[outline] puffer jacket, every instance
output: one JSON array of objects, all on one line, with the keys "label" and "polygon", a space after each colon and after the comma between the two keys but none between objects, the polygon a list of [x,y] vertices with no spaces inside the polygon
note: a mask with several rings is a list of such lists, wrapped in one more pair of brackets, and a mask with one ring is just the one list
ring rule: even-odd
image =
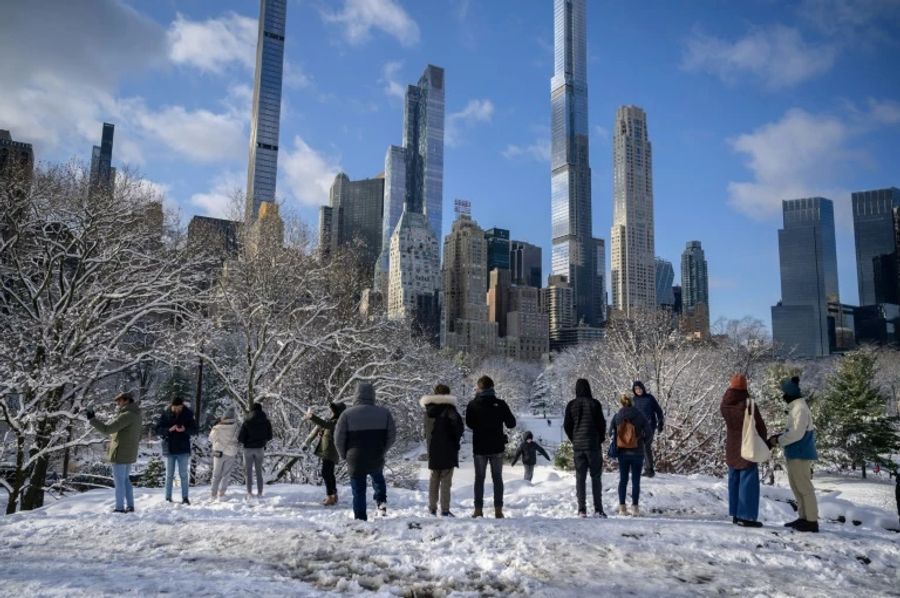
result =
[{"label": "puffer jacket", "polygon": [[384,407],[375,405],[375,392],[372,384],[362,383],[357,387],[357,395],[353,406],[345,410],[338,419],[335,429],[335,441],[337,450],[341,458],[345,459],[350,478],[380,472],[384,469],[386,452],[394,443],[396,436],[395,422],[390,411]]},{"label": "puffer jacket", "polygon": [[[725,393],[721,401],[720,410],[726,425],[726,436],[725,457],[726,463],[730,468],[739,470],[749,468],[755,464],[740,457],[743,433],[743,425],[749,394],[747,390],[730,388]],[[767,439],[767,429],[757,405],[754,411],[755,426],[762,439]]]},{"label": "puffer jacket", "polygon": [[240,428],[235,420],[231,419],[219,421],[211,430],[209,436],[212,451],[217,451],[228,457],[233,457],[237,455],[240,447],[238,439]]},{"label": "puffer jacket", "polygon": [[110,462],[116,464],[131,464],[137,461],[142,424],[142,413],[138,406],[132,402],[119,408],[114,419],[105,424],[95,417],[88,422],[100,432],[111,436],[107,457]]},{"label": "puffer jacket", "polygon": [[642,395],[634,395],[633,398],[634,407],[640,411],[647,421],[649,426],[648,437],[649,439],[657,432],[662,432],[664,425],[664,414],[656,398],[651,394],[647,392],[644,384],[640,381],[635,381],[631,388],[638,387],[643,391]]},{"label": "puffer jacket", "polygon": [[420,398],[420,405],[425,409],[424,422],[424,428],[429,470],[444,470],[459,467],[458,455],[460,448],[460,441],[464,432],[464,424],[457,408],[457,399],[451,395],[426,395]]},{"label": "puffer jacket", "polygon": [[239,441],[244,447],[249,449],[260,448],[265,448],[268,442],[272,440],[273,434],[271,423],[263,411],[253,409],[245,420],[242,425],[239,434]]},{"label": "puffer jacket", "polygon": [[567,436],[572,443],[573,450],[580,451],[599,450],[606,434],[606,423],[601,404],[595,399],[591,397],[577,397],[569,402],[566,407],[563,427]]},{"label": "puffer jacket", "polygon": [[508,440],[507,436],[504,431],[504,425],[510,429],[515,428],[516,420],[507,403],[497,397],[493,388],[479,391],[476,396],[467,406],[465,416],[466,425],[473,430],[473,451],[475,455],[489,455],[503,453]]}]

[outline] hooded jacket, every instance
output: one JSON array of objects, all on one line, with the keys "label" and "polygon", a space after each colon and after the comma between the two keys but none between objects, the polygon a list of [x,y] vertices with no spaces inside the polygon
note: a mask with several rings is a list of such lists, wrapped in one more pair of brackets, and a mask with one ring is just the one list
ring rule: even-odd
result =
[{"label": "hooded jacket", "polygon": [[107,457],[110,462],[116,464],[131,464],[136,462],[138,453],[142,424],[142,416],[141,411],[135,403],[129,403],[117,409],[116,417],[108,423],[104,424],[95,417],[89,420],[90,424],[100,432],[111,436]]},{"label": "hooded jacket", "polygon": [[467,405],[465,417],[467,426],[473,430],[473,451],[475,455],[490,455],[503,453],[508,439],[503,429],[504,425],[511,429],[516,427],[516,420],[506,402],[497,397],[493,388],[479,390],[474,399]]},{"label": "hooded jacket", "polygon": [[458,455],[460,447],[460,440],[464,432],[464,424],[457,408],[457,399],[451,395],[426,395],[420,398],[420,405],[425,409],[424,420],[424,431],[425,435],[429,470],[444,470],[459,467]]},{"label": "hooded jacket", "polygon": [[314,451],[315,455],[324,460],[330,461],[336,464],[340,461],[340,456],[337,450],[334,439],[334,430],[337,422],[340,416],[347,407],[342,403],[330,403],[329,406],[332,413],[332,417],[326,420],[313,414],[311,420],[315,425],[319,427],[319,440]]},{"label": "hooded jacket", "polygon": [[529,431],[525,433],[523,440],[513,458],[511,464],[514,465],[521,457],[523,465],[536,465],[537,461],[537,453],[540,452],[548,461],[551,460],[548,454],[538,443],[533,440],[533,433]]},{"label": "hooded jacket", "polygon": [[646,391],[644,384],[640,381],[635,381],[632,386],[632,390],[637,386],[643,391],[642,395],[634,394],[633,399],[634,405],[642,414],[647,421],[649,426],[647,439],[651,439],[655,432],[662,432],[664,424],[664,414],[658,402],[654,396]]},{"label": "hooded jacket", "polygon": [[225,457],[234,457],[238,454],[240,446],[238,440],[240,428],[234,419],[224,419],[213,426],[210,432],[209,437],[213,451],[220,451]]},{"label": "hooded jacket", "polygon": [[395,423],[391,412],[384,407],[375,405],[375,389],[370,383],[360,383],[357,388],[356,398],[353,406],[345,410],[338,418],[335,429],[335,441],[337,450],[341,458],[345,459],[350,477],[362,476],[383,471],[386,452],[394,443],[396,435]]},{"label": "hooded jacket", "polygon": [[254,408],[242,424],[239,435],[239,442],[247,449],[252,449],[265,448],[268,442],[272,440],[273,436],[271,423],[264,411]]},{"label": "hooded jacket", "polygon": [[611,420],[609,431],[611,438],[611,443],[616,445],[616,438],[618,425],[626,419],[627,419],[635,426],[638,438],[638,443],[636,448],[629,449],[616,447],[616,453],[620,455],[644,455],[644,445],[647,438],[652,435],[649,423],[640,410],[633,406],[623,406]]},{"label": "hooded jacket", "polygon": [[[193,412],[184,404],[181,413],[175,414],[170,407],[167,407],[158,420],[156,428],[157,435],[163,440],[165,447],[164,454],[178,455],[191,453],[191,442],[190,437],[198,432],[198,427]],[[171,426],[179,425],[184,427],[184,432],[170,431]]]},{"label": "hooded jacket", "polygon": [[[756,464],[741,458],[741,449],[743,434],[743,424],[748,403],[749,394],[746,389],[729,388],[724,394],[720,406],[721,413],[725,421],[726,429],[725,460],[728,467],[738,470],[745,469]],[[757,405],[754,411],[755,426],[762,439],[767,439],[767,429]]]},{"label": "hooded jacket", "polygon": [[606,423],[601,404],[595,399],[591,397],[577,397],[569,402],[566,407],[563,427],[567,436],[572,443],[573,450],[580,451],[600,450],[601,446],[606,434]]}]

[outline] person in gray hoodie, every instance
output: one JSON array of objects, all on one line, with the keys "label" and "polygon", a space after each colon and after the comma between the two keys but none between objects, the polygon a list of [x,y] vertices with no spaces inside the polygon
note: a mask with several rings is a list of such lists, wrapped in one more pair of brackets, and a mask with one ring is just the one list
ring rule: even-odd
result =
[{"label": "person in gray hoodie", "polygon": [[354,404],[340,415],[335,427],[335,444],[340,457],[346,461],[353,497],[354,518],[358,520],[367,520],[366,505],[366,497],[367,477],[371,477],[378,514],[386,515],[387,505],[386,484],[383,473],[386,452],[393,445],[396,435],[395,423],[391,412],[384,407],[375,405],[375,392],[373,384],[362,382],[358,384]]}]

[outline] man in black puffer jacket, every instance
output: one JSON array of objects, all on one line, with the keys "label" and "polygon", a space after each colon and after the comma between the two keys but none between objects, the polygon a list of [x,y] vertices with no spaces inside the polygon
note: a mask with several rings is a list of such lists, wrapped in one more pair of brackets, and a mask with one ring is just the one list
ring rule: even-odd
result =
[{"label": "man in black puffer jacket", "polygon": [[589,471],[591,478],[595,517],[606,518],[602,503],[602,462],[601,444],[605,438],[606,424],[601,405],[592,395],[589,383],[586,379],[578,379],[575,388],[576,398],[568,403],[565,410],[564,427],[567,436],[572,443],[576,478],[577,507],[579,516],[586,517],[586,476]]},{"label": "man in black puffer jacket", "polygon": [[495,395],[493,379],[483,375],[478,381],[476,397],[468,404],[465,417],[467,426],[473,430],[473,445],[475,472],[473,517],[483,517],[483,507],[484,482],[487,468],[489,463],[491,470],[494,498],[495,518],[503,518],[502,508],[503,504],[503,487],[502,468],[505,448],[508,438],[504,432],[504,425],[511,429],[516,427],[516,420],[507,404]]},{"label": "man in black puffer jacket", "polygon": [[261,403],[254,402],[250,412],[240,429],[239,440],[243,447],[247,493],[248,499],[252,497],[253,475],[254,469],[256,474],[257,488],[257,498],[261,498],[263,494],[264,472],[263,467],[264,453],[267,443],[272,440],[273,436],[271,423],[263,410]]}]

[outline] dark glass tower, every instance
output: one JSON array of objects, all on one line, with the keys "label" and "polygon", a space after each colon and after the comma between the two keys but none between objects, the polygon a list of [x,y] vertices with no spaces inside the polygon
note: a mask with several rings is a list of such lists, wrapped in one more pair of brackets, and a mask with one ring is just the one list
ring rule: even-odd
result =
[{"label": "dark glass tower", "polygon": [[109,123],[103,123],[101,142],[100,146],[93,146],[92,152],[90,178],[90,188],[93,193],[102,189],[109,189],[114,182],[115,176],[115,169],[111,168],[111,163],[114,135],[114,125]]},{"label": "dark glass tower", "polygon": [[255,222],[261,203],[275,201],[281,103],[286,12],[286,0],[260,0],[260,10],[251,125],[245,221],[249,225]]},{"label": "dark glass tower", "polygon": [[542,248],[523,241],[511,241],[510,255],[511,283],[520,286],[542,287]]},{"label": "dark glass tower", "polygon": [[486,276],[488,286],[490,278],[490,272],[495,269],[510,270],[510,243],[509,230],[496,228],[492,228],[484,231],[484,235],[486,242],[487,264]]},{"label": "dark glass tower", "polygon": [[[872,305],[882,302],[884,298],[895,295],[896,283],[888,277],[884,276],[884,267],[891,267],[892,258],[881,258],[895,253],[894,223],[893,212],[895,208],[900,207],[900,188],[890,188],[852,193],[852,202],[859,294],[859,302],[861,306]],[[883,287],[889,280],[891,289]],[[883,288],[876,288],[876,280],[880,283]],[[876,264],[881,271],[876,273]]]},{"label": "dark glass tower", "polygon": [[591,204],[591,172],[589,164],[586,53],[586,0],[554,0],[554,19],[555,71],[551,81],[551,202],[552,236],[551,270],[553,275],[566,277],[573,292],[575,320],[593,326],[598,324],[597,305],[600,300],[596,287],[595,245],[592,239]]}]

